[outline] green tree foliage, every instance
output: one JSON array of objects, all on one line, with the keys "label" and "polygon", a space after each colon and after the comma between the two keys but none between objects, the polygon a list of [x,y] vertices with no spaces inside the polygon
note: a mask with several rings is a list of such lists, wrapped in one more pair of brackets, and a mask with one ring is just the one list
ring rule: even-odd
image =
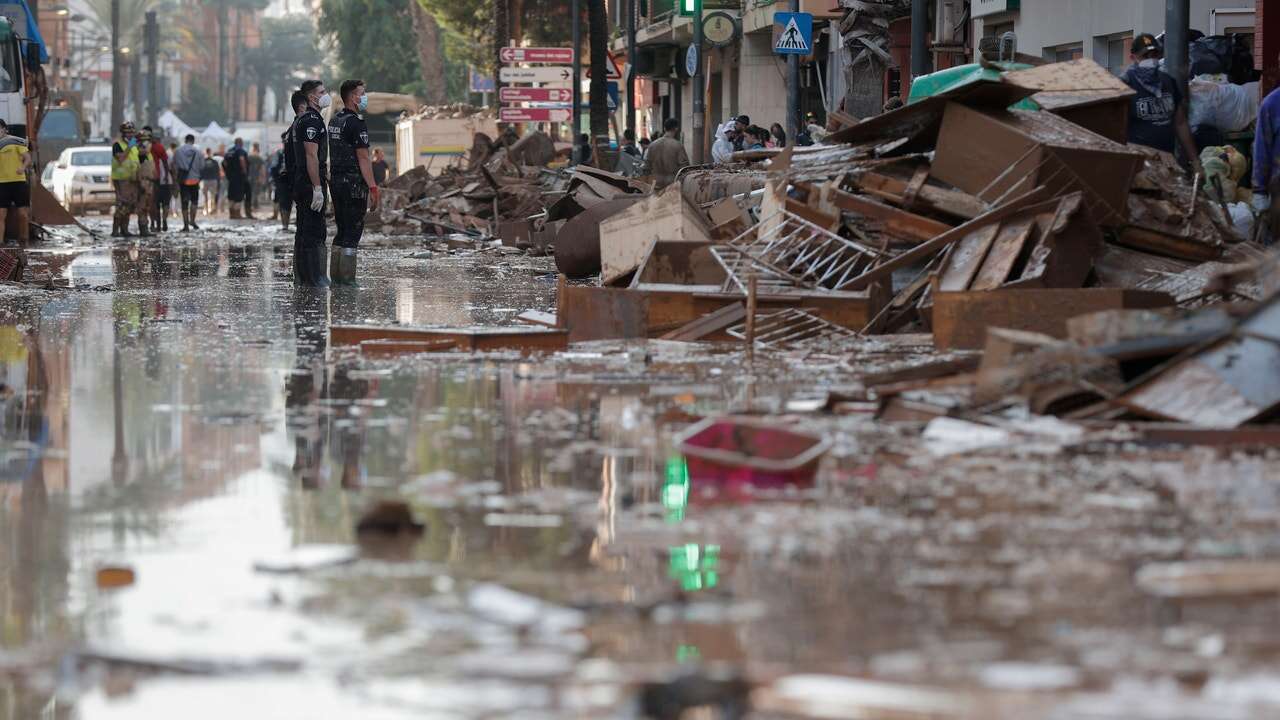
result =
[{"label": "green tree foliage", "polygon": [[333,42],[336,47],[341,78],[364,78],[370,91],[416,93],[421,86],[422,79],[408,3],[415,0],[320,0],[319,33]]},{"label": "green tree foliage", "polygon": [[458,65],[476,67],[491,74],[496,60],[492,57],[493,3],[489,0],[417,0],[437,21],[446,31],[445,45],[446,71],[451,78]]},{"label": "green tree foliage", "polygon": [[210,122],[226,123],[228,119],[226,110],[216,90],[198,78],[193,78],[190,82],[184,99],[179,109],[179,113],[187,123],[194,127],[204,127]]},{"label": "green tree foliage", "polygon": [[246,49],[245,65],[260,94],[267,88],[271,88],[277,100],[277,120],[292,118],[286,106],[290,94],[306,76],[315,75],[321,59],[317,44],[314,26],[309,17],[303,14],[293,14],[277,18],[264,18],[261,24],[261,46]]}]

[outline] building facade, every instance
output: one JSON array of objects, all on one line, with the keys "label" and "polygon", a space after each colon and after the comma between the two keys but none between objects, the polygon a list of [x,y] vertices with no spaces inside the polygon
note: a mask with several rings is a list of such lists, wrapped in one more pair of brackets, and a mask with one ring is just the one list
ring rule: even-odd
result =
[{"label": "building facade", "polygon": [[[972,0],[973,36],[977,38],[996,38],[1010,31],[1015,34],[1019,52],[1054,61],[1089,58],[1119,74],[1128,64],[1130,43],[1135,35],[1145,33],[1159,35],[1165,31],[1166,0]],[[1263,2],[1251,0],[1191,0],[1191,28],[1209,35],[1239,33],[1252,36],[1255,32],[1255,14]]]}]

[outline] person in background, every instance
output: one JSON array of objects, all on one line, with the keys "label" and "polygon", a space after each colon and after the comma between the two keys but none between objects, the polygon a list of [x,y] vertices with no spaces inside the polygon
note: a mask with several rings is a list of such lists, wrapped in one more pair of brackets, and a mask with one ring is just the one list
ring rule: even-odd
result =
[{"label": "person in background", "polygon": [[661,189],[673,183],[676,175],[681,169],[688,166],[690,162],[687,152],[679,139],[680,133],[679,119],[669,117],[664,123],[664,135],[652,144],[645,156],[642,174],[652,176],[655,180],[656,188]]},{"label": "person in background", "polygon": [[243,139],[236,137],[230,151],[225,156],[222,164],[227,183],[227,192],[229,215],[231,219],[239,219],[243,217],[248,217],[248,193],[249,173],[248,154],[244,148]]},{"label": "person in background", "polygon": [[143,126],[142,132],[151,137],[151,147],[147,151],[156,167],[155,196],[155,202],[147,206],[147,216],[151,221],[151,232],[169,231],[169,215],[166,211],[173,191],[173,179],[169,173],[169,151],[165,149],[164,142],[156,137],[150,126]]},{"label": "person in background", "polygon": [[217,210],[217,200],[220,189],[220,171],[218,162],[213,156],[211,149],[206,148],[200,171],[200,189],[204,198],[204,213],[206,217],[212,216]]},{"label": "person in background", "polygon": [[766,144],[769,136],[769,132],[758,126],[749,126],[746,131],[745,150],[757,150],[766,149]]},{"label": "person in background", "polygon": [[289,128],[282,135],[282,158],[275,177],[276,204],[278,205],[283,230],[287,231],[291,215],[294,207],[293,190],[294,177],[297,171],[294,154],[295,132],[298,117],[307,112],[308,106],[307,96],[299,90],[294,92],[289,101],[295,113],[295,117]]},{"label": "person in background", "polygon": [[30,187],[27,176],[32,161],[26,139],[9,135],[7,123],[0,119],[0,239],[4,239],[8,214],[12,210],[17,227],[17,234],[20,247],[24,248],[28,245],[30,194]]},{"label": "person in background", "polygon": [[730,163],[734,150],[736,131],[736,121],[730,120],[718,128],[711,152],[712,162],[716,164]]},{"label": "person in background", "polygon": [[389,171],[389,166],[385,158],[383,149],[380,147],[374,149],[373,154],[372,168],[375,184],[379,187],[384,186],[388,177]]},{"label": "person in background", "polygon": [[651,140],[647,137],[640,138],[639,145],[642,159],[646,155],[651,145]]},{"label": "person in background", "polygon": [[1256,123],[1253,165],[1253,205],[1255,212],[1260,214],[1258,221],[1264,225],[1264,231],[1257,236],[1267,245],[1274,244],[1280,237],[1280,86],[1270,92],[1260,104]]},{"label": "person in background", "polygon": [[[112,237],[128,237],[132,236],[128,229],[129,219],[134,212],[139,199],[138,174],[140,160],[135,128],[132,122],[126,121],[120,125],[120,139],[112,144],[112,162],[111,177],[115,195],[115,207],[113,221]],[[140,230],[145,230],[145,224],[140,222]]]},{"label": "person in background", "polygon": [[151,156],[151,150],[153,144],[150,132],[145,128],[138,134],[138,152],[139,166],[137,176],[139,190],[137,210],[140,228],[140,236],[147,237],[152,234],[150,229],[155,215],[154,211],[157,205],[158,171],[156,164]]},{"label": "person in background", "polygon": [[746,115],[741,115],[734,119],[735,125],[735,136],[734,147],[735,151],[740,151],[746,148],[746,136],[747,130],[751,125],[750,118]]},{"label": "person in background", "polygon": [[265,185],[265,160],[262,155],[259,143],[254,142],[251,147],[251,151],[248,156],[247,161],[248,170],[247,174],[245,196],[245,218],[254,219],[252,212],[257,209],[257,194]]},{"label": "person in background", "polygon": [[173,153],[174,176],[178,184],[183,222],[183,232],[193,229],[199,229],[196,223],[196,215],[199,208],[199,194],[204,164],[195,145],[195,135],[189,134],[184,137],[184,144]]},{"label": "person in background", "polygon": [[370,209],[378,209],[379,189],[372,172],[368,130],[362,115],[367,110],[368,102],[365,81],[350,78],[341,84],[339,95],[343,106],[332,118],[328,126],[331,178],[331,196],[334,207],[336,231],[330,257],[329,276],[333,285],[355,285],[356,281],[358,246],[363,234],[365,216]]},{"label": "person in background", "polygon": [[586,164],[590,163],[592,156],[592,150],[589,136],[585,133],[581,133],[578,138],[573,157],[573,164]]},{"label": "person in background", "polygon": [[167,170],[170,181],[168,193],[168,201],[161,209],[163,219],[164,229],[167,230],[167,219],[171,215],[174,198],[178,197],[179,191],[179,183],[175,170],[174,159],[178,146],[176,143],[170,143],[167,152],[168,159],[167,166]]},{"label": "person in background", "polygon": [[313,79],[302,83],[300,90],[304,95],[307,107],[304,113],[295,119],[293,131],[293,178],[294,198],[298,213],[295,230],[294,277],[297,285],[321,288],[330,287],[324,255],[327,231],[326,220],[329,144],[327,138],[327,130],[321,111],[331,106],[332,99],[322,81]]},{"label": "person in background", "polygon": [[770,134],[772,138],[773,147],[784,148],[787,146],[787,138],[785,130],[779,123],[773,123],[770,128]]},{"label": "person in background", "polygon": [[1137,93],[1130,99],[1128,142],[1172,153],[1179,147],[1195,173],[1203,177],[1198,151],[1189,125],[1187,100],[1177,82],[1160,68],[1162,50],[1155,37],[1147,32],[1136,36],[1131,45],[1131,65],[1120,78]]},{"label": "person in background", "polygon": [[632,129],[628,128],[623,131],[623,141],[619,149],[621,153],[625,153],[635,158],[641,158],[641,152],[636,143],[635,134]]},{"label": "person in background", "polygon": [[219,213],[223,208],[224,202],[227,198],[228,184],[225,171],[224,162],[227,152],[226,144],[220,144],[214,153],[214,159],[218,164],[219,173],[218,180],[217,191],[214,198],[215,202],[214,211]]}]

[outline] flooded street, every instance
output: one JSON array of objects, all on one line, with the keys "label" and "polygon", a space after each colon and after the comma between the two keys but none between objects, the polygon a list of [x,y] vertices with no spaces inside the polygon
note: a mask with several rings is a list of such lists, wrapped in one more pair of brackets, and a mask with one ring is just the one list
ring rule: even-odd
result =
[{"label": "flooded street", "polygon": [[[315,293],[291,285],[291,234],[248,222],[139,244],[53,243],[32,255],[31,274],[67,279],[72,289],[0,286],[0,359],[4,388],[0,501],[0,720],[150,718],[678,718],[680,706],[711,708],[685,717],[817,718],[1228,719],[1280,716],[1280,455],[1140,444],[1116,429],[1070,437],[1052,426],[965,448],[862,412],[816,414],[830,396],[857,391],[863,374],[912,357],[912,348],[869,340],[823,352],[758,351],[750,364],[737,345],[600,341],[545,355],[441,353],[380,358],[330,344],[331,324],[511,325],[522,310],[555,310],[554,262],[517,253],[430,250],[415,238],[369,237],[360,257],[360,288]],[[700,416],[786,411],[833,443],[812,485],[762,488],[699,484],[674,439]]]}]

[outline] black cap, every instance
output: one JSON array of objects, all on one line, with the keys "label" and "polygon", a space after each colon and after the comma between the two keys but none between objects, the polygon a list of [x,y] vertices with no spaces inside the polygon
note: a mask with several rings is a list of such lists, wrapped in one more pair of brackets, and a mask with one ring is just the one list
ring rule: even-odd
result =
[{"label": "black cap", "polygon": [[744,125],[748,126],[751,124],[748,115],[741,115],[736,118],[735,121]]},{"label": "black cap", "polygon": [[1131,46],[1131,54],[1136,57],[1140,58],[1152,52],[1161,52],[1162,48],[1160,44],[1154,36],[1149,33],[1144,33],[1135,37]]}]

